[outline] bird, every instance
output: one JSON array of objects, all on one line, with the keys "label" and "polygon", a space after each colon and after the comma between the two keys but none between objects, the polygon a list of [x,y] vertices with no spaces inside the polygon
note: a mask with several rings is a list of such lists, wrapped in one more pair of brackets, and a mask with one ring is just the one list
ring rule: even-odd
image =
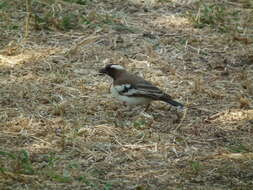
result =
[{"label": "bird", "polygon": [[110,90],[113,97],[120,101],[125,105],[146,105],[145,111],[147,111],[152,101],[161,101],[165,102],[182,110],[184,107],[184,105],[172,99],[172,97],[164,92],[156,86],[150,82],[139,76],[130,73],[122,66],[118,64],[108,64],[103,68],[98,71],[102,75],[109,75],[113,79],[113,83]]}]

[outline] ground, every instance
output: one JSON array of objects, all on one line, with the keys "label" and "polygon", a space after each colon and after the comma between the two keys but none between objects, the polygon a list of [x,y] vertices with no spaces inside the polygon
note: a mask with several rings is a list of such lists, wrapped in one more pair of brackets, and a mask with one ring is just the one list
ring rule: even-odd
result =
[{"label": "ground", "polygon": [[[63,190],[84,189],[108,190],[127,189],[131,190],[200,189],[253,189],[253,108],[253,2],[249,0],[228,0],[224,1],[206,0],[181,1],[177,0],[124,0],[40,0],[12,1],[2,0],[0,4],[0,119],[0,189],[6,190],[31,189],[59,189]],[[98,70],[109,63],[122,64],[130,71],[144,77],[161,88],[176,100],[185,104],[187,108],[182,113],[163,102],[153,102],[150,111],[144,112],[144,107],[126,108],[111,97],[109,93],[111,81],[109,77],[98,75]]]}]

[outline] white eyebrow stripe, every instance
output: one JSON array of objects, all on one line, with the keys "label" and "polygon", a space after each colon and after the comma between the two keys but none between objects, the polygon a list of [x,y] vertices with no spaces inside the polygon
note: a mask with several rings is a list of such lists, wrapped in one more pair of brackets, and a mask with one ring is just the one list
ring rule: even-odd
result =
[{"label": "white eyebrow stripe", "polygon": [[125,70],[125,68],[123,66],[115,64],[116,65],[111,65],[111,69],[112,68],[120,70]]}]

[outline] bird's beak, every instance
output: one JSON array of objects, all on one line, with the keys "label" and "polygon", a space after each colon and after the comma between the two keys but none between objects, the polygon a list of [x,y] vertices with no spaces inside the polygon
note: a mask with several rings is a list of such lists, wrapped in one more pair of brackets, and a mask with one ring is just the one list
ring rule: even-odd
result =
[{"label": "bird's beak", "polygon": [[101,69],[99,71],[100,76],[101,75],[103,75],[107,73],[105,68]]}]

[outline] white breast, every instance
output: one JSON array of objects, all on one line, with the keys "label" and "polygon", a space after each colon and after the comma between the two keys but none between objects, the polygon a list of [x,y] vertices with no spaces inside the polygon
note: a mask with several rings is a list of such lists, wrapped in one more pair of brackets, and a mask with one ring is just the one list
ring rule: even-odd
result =
[{"label": "white breast", "polygon": [[113,97],[120,101],[130,105],[146,104],[149,104],[151,101],[151,99],[142,97],[133,97],[123,96],[119,94],[117,89],[122,88],[121,86],[117,86],[113,87],[112,85],[111,89],[111,93]]}]

